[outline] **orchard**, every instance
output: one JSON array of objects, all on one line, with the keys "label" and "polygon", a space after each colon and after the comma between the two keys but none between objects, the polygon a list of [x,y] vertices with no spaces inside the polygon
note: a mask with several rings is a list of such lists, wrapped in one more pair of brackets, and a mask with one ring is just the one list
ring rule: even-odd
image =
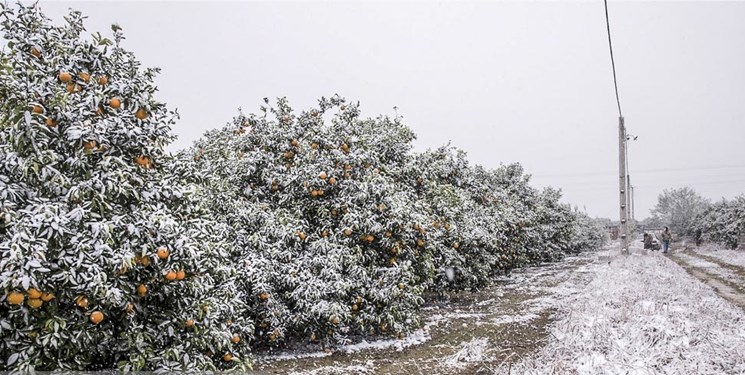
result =
[{"label": "orchard", "polygon": [[560,191],[533,189],[519,163],[491,170],[469,164],[464,151],[448,146],[420,153],[412,151],[413,132],[397,117],[362,118],[359,105],[338,96],[320,99],[315,107],[295,111],[286,99],[265,100],[256,114],[238,113],[229,125],[208,132],[190,148],[172,156],[163,149],[176,138],[171,129],[179,115],[159,102],[153,80],[159,70],[142,67],[133,54],[120,46],[124,37],[119,27],[112,27],[112,37],[86,36],[81,13],[71,12],[62,26],[55,26],[34,6],[0,7],[4,47],[0,60],[0,354],[2,370],[49,370],[208,371],[249,368],[251,350],[301,341],[332,347],[351,335],[402,337],[420,326],[419,310],[428,299],[488,285],[493,277],[517,267],[561,259],[565,254],[598,248],[606,239],[587,216],[559,202]]}]

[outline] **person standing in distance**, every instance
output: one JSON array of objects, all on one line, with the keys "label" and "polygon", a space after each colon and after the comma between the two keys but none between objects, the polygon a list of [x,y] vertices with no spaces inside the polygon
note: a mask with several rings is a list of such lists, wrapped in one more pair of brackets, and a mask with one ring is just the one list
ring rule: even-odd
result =
[{"label": "person standing in distance", "polygon": [[672,234],[667,226],[665,226],[662,235],[663,249],[663,253],[668,253],[669,245],[672,238]]}]

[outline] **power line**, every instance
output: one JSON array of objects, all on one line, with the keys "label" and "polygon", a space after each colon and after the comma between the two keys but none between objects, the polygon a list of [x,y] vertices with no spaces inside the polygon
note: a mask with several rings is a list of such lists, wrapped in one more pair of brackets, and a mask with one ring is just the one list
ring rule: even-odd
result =
[{"label": "power line", "polygon": [[[717,166],[695,167],[664,168],[640,170],[635,171],[635,173],[646,173],[669,172],[691,171],[704,170],[732,169],[745,168],[745,165],[730,165],[726,166]],[[599,171],[597,172],[584,172],[578,173],[556,174],[548,174],[546,175],[537,174],[530,175],[535,178],[558,177],[568,177],[611,175],[617,174],[617,171]]]},{"label": "power line", "polygon": [[609,21],[608,11],[607,0],[604,0],[606,22],[609,45],[610,54],[612,66],[614,85],[619,115],[619,117],[623,117],[622,115],[619,96],[618,89],[616,72],[613,52],[612,45],[610,28]]},{"label": "power line", "polygon": [[[662,183],[642,184],[634,184],[634,188],[650,189],[671,188],[678,186],[691,186],[731,184],[741,184],[745,183],[745,179],[739,179],[737,180],[715,181],[706,181],[696,182],[698,181],[690,182],[691,181],[669,183],[671,182]],[[612,190],[616,187],[606,186],[579,186],[575,187],[569,186],[559,186],[564,192],[587,191],[595,191]]]}]

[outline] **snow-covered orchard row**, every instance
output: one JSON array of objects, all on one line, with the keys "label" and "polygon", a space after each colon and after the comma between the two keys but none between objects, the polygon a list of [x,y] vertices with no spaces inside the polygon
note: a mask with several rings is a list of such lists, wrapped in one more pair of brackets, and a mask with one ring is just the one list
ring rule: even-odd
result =
[{"label": "snow-covered orchard row", "polygon": [[729,200],[722,200],[707,206],[700,214],[696,215],[692,229],[700,234],[702,240],[715,243],[734,249],[742,245],[739,242],[745,234],[745,195],[741,195]]},{"label": "snow-covered orchard row", "polygon": [[0,338],[0,370],[164,370],[175,371],[245,369],[251,365],[250,353],[257,348],[301,341],[335,346],[351,334],[403,337],[420,328],[419,310],[426,297],[490,284],[492,277],[517,267],[561,259],[565,254],[598,248],[605,240],[602,228],[581,212],[559,202],[559,190],[532,188],[519,163],[491,170],[468,164],[465,153],[449,146],[421,153],[412,152],[413,132],[396,117],[362,118],[358,105],[335,95],[302,112],[293,110],[285,99],[265,102],[257,114],[240,114],[226,127],[209,132],[191,148],[174,157],[163,150],[175,138],[171,128],[178,116],[157,99],[153,79],[159,70],[142,68],[132,53],[121,47],[122,31],[113,25],[113,38],[84,35],[83,15],[71,11],[64,25],[54,26],[35,5],[0,6],[4,46],[0,58]]},{"label": "snow-covered orchard row", "polygon": [[646,255],[614,256],[610,264],[600,263],[593,266],[595,275],[594,280],[578,293],[562,300],[558,305],[558,320],[553,324],[549,343],[537,353],[512,367],[512,373],[539,374],[554,373],[605,374],[741,374],[745,371],[745,315],[742,310],[721,298],[709,287],[690,275],[673,261],[657,253]]}]

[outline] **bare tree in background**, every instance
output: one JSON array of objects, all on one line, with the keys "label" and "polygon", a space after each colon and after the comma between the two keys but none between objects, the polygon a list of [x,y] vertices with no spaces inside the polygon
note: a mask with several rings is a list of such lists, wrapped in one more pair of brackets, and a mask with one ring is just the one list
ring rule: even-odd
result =
[{"label": "bare tree in background", "polygon": [[693,235],[695,230],[695,218],[702,213],[710,204],[709,200],[705,198],[689,187],[685,187],[674,189],[665,189],[658,197],[658,202],[651,212],[652,216],[651,221],[670,227],[671,231],[678,235]]}]

